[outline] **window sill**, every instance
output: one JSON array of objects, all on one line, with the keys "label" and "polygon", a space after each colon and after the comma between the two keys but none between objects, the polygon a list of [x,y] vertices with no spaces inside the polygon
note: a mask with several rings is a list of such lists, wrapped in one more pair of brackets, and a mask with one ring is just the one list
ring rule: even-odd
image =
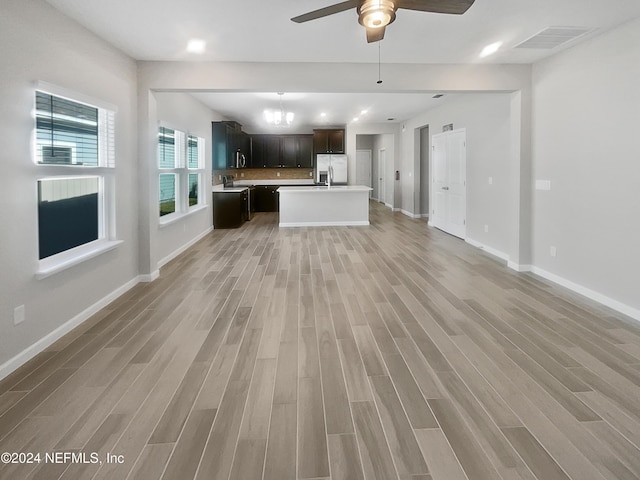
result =
[{"label": "window sill", "polygon": [[58,258],[40,260],[38,269],[35,273],[35,278],[39,280],[43,279],[65,270],[116,248],[124,242],[121,240],[113,241],[101,241],[79,247],[60,254]]},{"label": "window sill", "polygon": [[191,215],[207,209],[209,205],[203,204],[201,205],[195,206],[190,209],[186,212],[178,214],[174,213],[167,215],[168,218],[161,217],[159,223],[160,229],[173,224]]}]

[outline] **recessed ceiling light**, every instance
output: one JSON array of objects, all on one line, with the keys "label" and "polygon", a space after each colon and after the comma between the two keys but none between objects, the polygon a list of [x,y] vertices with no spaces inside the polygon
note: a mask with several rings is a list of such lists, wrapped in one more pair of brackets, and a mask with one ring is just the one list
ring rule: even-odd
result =
[{"label": "recessed ceiling light", "polygon": [[503,42],[495,42],[495,43],[488,45],[484,48],[480,54],[480,57],[485,57],[493,54],[496,53],[501,46]]},{"label": "recessed ceiling light", "polygon": [[368,112],[369,111],[365,109],[361,111],[361,115],[367,114]]},{"label": "recessed ceiling light", "polygon": [[356,122],[360,119],[358,117],[354,117],[353,120],[355,122]]},{"label": "recessed ceiling light", "polygon": [[321,112],[323,113],[320,113],[321,118],[322,117],[326,117],[327,114],[325,112]]},{"label": "recessed ceiling light", "polygon": [[202,53],[205,51],[206,43],[204,40],[195,39],[191,39],[193,40],[190,40],[187,46],[187,51],[191,53]]}]

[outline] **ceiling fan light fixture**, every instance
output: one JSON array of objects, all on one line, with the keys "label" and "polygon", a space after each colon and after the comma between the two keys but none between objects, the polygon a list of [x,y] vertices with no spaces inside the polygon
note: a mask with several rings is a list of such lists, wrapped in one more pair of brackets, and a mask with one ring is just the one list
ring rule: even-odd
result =
[{"label": "ceiling fan light fixture", "polygon": [[367,28],[381,28],[385,27],[394,21],[396,16],[395,13],[396,8],[393,2],[389,0],[366,0],[363,4],[358,7],[359,23]]}]

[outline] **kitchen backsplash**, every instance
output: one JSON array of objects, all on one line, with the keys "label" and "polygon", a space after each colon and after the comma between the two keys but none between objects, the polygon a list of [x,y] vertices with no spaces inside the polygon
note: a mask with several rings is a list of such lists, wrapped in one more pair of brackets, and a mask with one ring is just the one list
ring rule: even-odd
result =
[{"label": "kitchen backsplash", "polygon": [[[269,169],[261,168],[255,169],[246,168],[244,169],[213,170],[212,185],[222,184],[221,175],[233,175],[235,181],[260,180],[283,180],[304,179],[306,180],[313,179],[313,169],[303,168],[287,168],[277,169],[278,168]],[[280,176],[276,176],[279,172]]]}]

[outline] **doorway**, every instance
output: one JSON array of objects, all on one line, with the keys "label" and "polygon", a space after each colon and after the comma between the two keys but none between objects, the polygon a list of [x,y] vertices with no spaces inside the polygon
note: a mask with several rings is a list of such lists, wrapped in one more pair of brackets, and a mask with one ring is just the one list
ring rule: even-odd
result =
[{"label": "doorway", "polygon": [[432,154],[431,182],[432,202],[430,220],[430,224],[446,232],[463,239],[466,237],[466,129],[460,129],[432,136]]}]

